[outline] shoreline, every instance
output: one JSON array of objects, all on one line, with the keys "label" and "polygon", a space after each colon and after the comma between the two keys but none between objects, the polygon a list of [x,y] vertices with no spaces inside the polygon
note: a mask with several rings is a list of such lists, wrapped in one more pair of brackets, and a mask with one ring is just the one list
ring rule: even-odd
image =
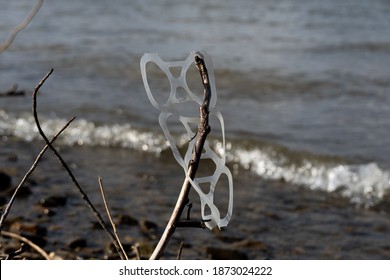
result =
[{"label": "shoreline", "polygon": [[[360,209],[338,194],[312,190],[278,181],[265,181],[243,170],[239,170],[234,176],[235,186],[235,202],[232,221],[224,231],[213,231],[197,229],[179,229],[170,242],[164,258],[175,259],[180,243],[184,241],[182,259],[232,258],[263,259],[390,259],[390,215],[384,207],[377,209]],[[62,147],[61,151],[66,160],[73,166],[75,173],[93,202],[105,218],[104,210],[97,185],[97,175],[103,176],[108,203],[122,241],[128,250],[136,243],[140,244],[141,255],[146,258],[154,246],[164,227],[176,198],[177,188],[168,186],[179,186],[182,174],[177,166],[153,155],[147,156],[128,150],[82,147]],[[18,196],[3,230],[14,231],[37,239],[49,253],[53,251],[57,256],[67,259],[104,259],[117,257],[105,233],[95,228],[95,221],[54,158],[48,152],[27,184],[32,193]],[[2,167],[11,173],[15,186],[42,143],[2,142],[1,160],[5,163]],[[17,249],[18,243],[7,244],[7,240],[1,237],[2,254],[11,248]],[[39,256],[29,253],[26,258],[39,258]],[[11,152],[16,155],[16,159],[9,157]],[[194,215],[198,214],[195,206]]]}]

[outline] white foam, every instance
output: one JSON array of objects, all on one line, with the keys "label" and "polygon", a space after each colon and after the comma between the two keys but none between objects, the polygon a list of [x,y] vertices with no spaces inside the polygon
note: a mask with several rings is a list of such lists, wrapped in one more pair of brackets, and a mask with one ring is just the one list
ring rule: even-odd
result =
[{"label": "white foam", "polygon": [[301,164],[292,163],[281,155],[277,156],[257,148],[247,150],[239,148],[229,151],[228,159],[234,162],[237,162],[245,168],[250,170],[263,178],[273,180],[283,180],[290,183],[305,186],[311,189],[318,189],[330,192],[339,191],[343,195],[352,201],[366,206],[370,206],[374,203],[379,201],[390,187],[390,173],[381,169],[376,163],[358,164],[337,164],[315,163],[305,159]]},{"label": "white foam", "polygon": [[[76,119],[61,135],[57,141],[69,146],[76,145],[131,148],[144,151],[152,152],[158,154],[163,150],[167,148],[168,144],[166,140],[163,136],[149,132],[143,132],[133,128],[129,124],[97,125],[93,122],[82,119]],[[37,130],[33,116],[14,116],[9,114],[4,111],[0,110],[0,135],[14,136],[27,141],[42,140]],[[66,124],[67,120],[60,118],[50,118],[40,117],[41,126],[46,135],[50,137],[56,133]]]}]

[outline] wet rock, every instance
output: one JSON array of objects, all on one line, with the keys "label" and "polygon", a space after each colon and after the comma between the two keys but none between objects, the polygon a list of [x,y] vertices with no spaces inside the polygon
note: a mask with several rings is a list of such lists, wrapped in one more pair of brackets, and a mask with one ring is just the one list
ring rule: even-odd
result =
[{"label": "wet rock", "polygon": [[206,250],[207,255],[209,259],[216,260],[247,260],[248,258],[247,254],[241,251],[233,249],[229,249],[213,247],[207,247]]},{"label": "wet rock", "polygon": [[73,250],[77,249],[78,248],[83,248],[87,246],[87,243],[86,239],[82,238],[77,238],[69,242],[68,247]]},{"label": "wet rock", "polygon": [[26,91],[24,90],[18,90],[18,86],[15,84],[8,89],[2,92],[0,92],[0,97],[7,97],[22,96],[26,95]]},{"label": "wet rock", "polygon": [[91,221],[92,227],[92,229],[97,230],[103,230],[102,226],[101,225],[98,221],[93,221],[92,223]]},{"label": "wet rock", "polygon": [[143,242],[143,241],[138,243],[138,249],[141,255],[141,257],[144,256],[150,256],[153,252],[155,248],[156,244],[155,244],[148,242]]},{"label": "wet rock", "polygon": [[[32,193],[31,189],[27,186],[22,186],[18,191],[18,197],[23,198],[25,198],[31,195]],[[15,192],[14,191],[13,189],[11,193]]]},{"label": "wet rock", "polygon": [[6,173],[2,171],[0,171],[0,191],[4,191],[9,189],[12,185],[12,180],[11,176]]},{"label": "wet rock", "polygon": [[213,231],[213,232],[218,239],[224,242],[229,243],[240,241],[244,239],[245,239],[245,237],[235,232],[230,231],[223,228],[220,231],[218,228],[214,228]]},{"label": "wet rock", "polygon": [[56,215],[56,212],[55,211],[48,208],[44,208],[42,212],[45,216],[51,217]]},{"label": "wet rock", "polygon": [[243,249],[251,251],[255,251],[257,256],[261,256],[266,259],[271,259],[275,256],[273,256],[273,251],[272,247],[261,241],[249,239],[248,239],[243,240],[238,242],[232,243],[232,247],[238,249]]},{"label": "wet rock", "polygon": [[16,162],[18,160],[18,156],[16,154],[12,153],[11,153],[6,156],[6,160],[12,162]]},{"label": "wet rock", "polygon": [[37,235],[25,233],[22,233],[21,235],[26,238],[28,239],[40,247],[45,247],[47,243],[47,241],[44,237]]},{"label": "wet rock", "polygon": [[[124,250],[128,255],[132,253],[133,249],[133,244],[129,243],[123,243],[123,242],[121,243]],[[112,242],[110,242],[107,247],[106,251],[109,253],[117,254],[117,250],[115,246]]]},{"label": "wet rock", "polygon": [[232,246],[234,246],[236,248],[249,248],[257,250],[265,251],[269,250],[269,246],[264,243],[265,242],[255,240],[247,239],[241,241],[233,243]]},{"label": "wet rock", "polygon": [[51,197],[43,198],[38,203],[44,207],[56,207],[65,206],[67,201],[67,197],[65,196],[49,196]]},{"label": "wet rock", "polygon": [[157,224],[151,221],[146,220],[142,220],[139,222],[139,226],[141,233],[152,239],[155,239],[156,237],[158,227]]},{"label": "wet rock", "polygon": [[10,228],[10,231],[14,232],[27,233],[34,235],[41,236],[46,236],[47,232],[47,231],[46,227],[41,226],[35,223],[25,223],[16,221],[16,222],[13,223]]},{"label": "wet rock", "polygon": [[125,225],[134,226],[139,224],[138,220],[129,215],[119,215],[117,224],[120,225]]},{"label": "wet rock", "polygon": [[[8,202],[6,198],[2,196],[0,196],[0,205],[6,205]],[[3,208],[3,207],[0,207],[0,211],[2,214]]]}]

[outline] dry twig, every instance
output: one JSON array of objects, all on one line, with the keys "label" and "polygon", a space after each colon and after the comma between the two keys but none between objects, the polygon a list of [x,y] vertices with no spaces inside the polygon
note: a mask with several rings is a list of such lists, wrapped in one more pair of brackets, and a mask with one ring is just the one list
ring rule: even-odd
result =
[{"label": "dry twig", "polygon": [[[168,243],[176,228],[182,224],[180,218],[184,209],[188,202],[188,198],[191,187],[190,179],[194,179],[199,166],[201,155],[207,136],[210,132],[209,119],[209,105],[211,97],[211,88],[207,69],[204,60],[199,53],[195,57],[196,66],[199,70],[204,88],[204,96],[203,103],[200,107],[200,119],[196,136],[197,136],[197,141],[196,141],[189,166],[187,175],[183,183],[177,202],[162,236],[159,241],[150,258],[152,260],[160,259]],[[192,226],[201,227],[202,223],[201,221],[190,221]]]},{"label": "dry twig", "polygon": [[133,250],[136,256],[137,261],[138,260],[141,260],[141,257],[139,248],[139,244],[137,243],[135,243],[132,247]]},{"label": "dry twig", "polygon": [[38,12],[43,4],[44,0],[38,0],[28,15],[23,22],[22,22],[14,28],[9,36],[5,41],[4,43],[0,44],[0,53],[4,52],[12,43],[16,37],[18,33],[26,27],[32,20]]},{"label": "dry twig", "polygon": [[108,206],[106,200],[103,185],[102,179],[100,176],[98,179],[100,190],[105,208],[107,214],[111,224],[115,237],[119,245],[124,256],[127,261],[128,259],[128,257],[125,251],[118,235],[117,232],[115,224],[112,219]]},{"label": "dry twig", "polygon": [[180,260],[181,258],[181,256],[184,244],[185,243],[181,242],[179,248],[177,255],[177,260]]},{"label": "dry twig", "polygon": [[4,259],[7,260],[11,260],[15,258],[16,256],[20,255],[25,252],[26,248],[26,244],[25,243],[21,243],[21,247],[15,251],[12,252],[8,254],[6,258]]},{"label": "dry twig", "polygon": [[[38,155],[30,168],[24,176],[19,184],[16,188],[14,192],[1,217],[0,222],[0,230],[2,229],[3,223],[7,217],[16,197],[16,196],[18,192],[33,172],[37,166],[44,153],[45,153],[49,146],[46,144],[45,146]],[[52,138],[49,142],[52,143],[56,140],[59,135],[66,129],[75,118],[72,118],[72,119],[68,121],[62,129],[55,135]]]},{"label": "dry twig", "polygon": [[12,238],[17,239],[27,244],[36,251],[47,260],[51,260],[50,256],[40,247],[34,243],[30,240],[26,238],[15,233],[10,232],[6,231],[1,231],[1,235]]},{"label": "dry twig", "polygon": [[56,156],[62,166],[67,172],[69,176],[81,195],[81,197],[90,209],[93,214],[96,218],[104,230],[109,236],[115,247],[121,259],[125,259],[120,247],[114,235],[108,227],[102,218],[100,214],[90,200],[88,196],[80,185],[67,164],[62,157],[55,148],[50,142],[45,134],[42,129],[39,120],[37,110],[37,94],[39,90],[52,73],[54,69],[51,69],[47,75],[42,79],[36,87],[33,93],[33,113],[37,128],[40,134],[48,146]]}]

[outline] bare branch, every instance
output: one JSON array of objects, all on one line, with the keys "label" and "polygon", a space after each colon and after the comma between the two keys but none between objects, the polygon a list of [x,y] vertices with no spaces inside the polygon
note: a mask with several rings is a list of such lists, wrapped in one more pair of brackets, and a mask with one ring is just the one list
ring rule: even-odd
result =
[{"label": "bare branch", "polygon": [[177,260],[180,260],[181,258],[181,256],[183,248],[184,243],[182,242],[181,241],[179,248],[177,256]]},{"label": "bare branch", "polygon": [[[0,222],[0,230],[2,229],[3,223],[7,217],[16,197],[17,194],[21,187],[22,187],[29,177],[33,172],[37,166],[44,153],[45,153],[48,148],[48,145],[45,145],[44,147],[38,155],[30,168],[24,176],[19,184],[16,188],[14,192],[1,217]],[[57,138],[70,124],[75,118],[70,119],[65,125],[58,133],[54,135],[50,141],[50,143],[53,143]]]},{"label": "bare branch", "polygon": [[48,146],[56,156],[64,169],[67,171],[68,175],[78,190],[82,198],[89,208],[90,210],[104,230],[109,236],[122,260],[125,258],[117,241],[114,235],[106,224],[102,218],[100,214],[90,200],[88,196],[80,185],[67,164],[62,157],[55,148],[50,142],[45,134],[42,129],[40,124],[37,112],[37,94],[39,90],[52,73],[54,69],[51,69],[47,75],[39,82],[35,89],[33,93],[33,113],[37,128],[40,134]]},{"label": "bare branch", "polygon": [[0,44],[0,53],[4,52],[12,43],[16,37],[18,33],[26,27],[32,20],[38,12],[43,4],[44,0],[37,0],[36,4],[34,6],[28,15],[23,22],[22,22],[14,28],[9,36],[5,41],[4,43]]},{"label": "bare branch", "polygon": [[[196,133],[197,139],[192,154],[192,158],[189,165],[187,175],[183,183],[177,202],[162,236],[157,245],[150,258],[152,260],[160,259],[168,243],[176,228],[180,224],[180,218],[184,209],[188,202],[188,196],[191,188],[191,184],[189,179],[193,180],[194,179],[199,166],[202,151],[207,137],[210,131],[209,120],[209,105],[211,97],[211,90],[207,68],[201,54],[197,53],[195,56],[196,67],[198,68],[204,88],[204,98],[203,103],[200,107],[200,117],[197,134]],[[197,226],[202,222],[198,222]]]},{"label": "bare branch", "polygon": [[139,248],[139,244],[137,243],[135,243],[132,247],[133,251],[135,252],[136,258],[137,260],[141,260],[141,257]]},{"label": "bare branch", "polygon": [[17,239],[27,244],[41,255],[47,260],[51,260],[50,256],[40,247],[34,243],[30,240],[26,238],[15,233],[10,232],[6,231],[1,231],[1,235],[12,238]]},{"label": "bare branch", "polygon": [[128,257],[125,251],[118,235],[117,232],[115,224],[112,219],[108,206],[106,200],[103,185],[102,179],[100,176],[98,179],[100,190],[104,204],[106,211],[107,214],[110,221],[111,225],[113,229],[114,234],[117,241],[126,260],[128,260]]},{"label": "bare branch", "polygon": [[20,248],[15,251],[12,252],[8,254],[6,258],[4,259],[7,260],[11,260],[15,258],[13,257],[15,257],[22,254],[24,251],[25,253],[26,248],[26,244],[24,243],[22,243]]}]

